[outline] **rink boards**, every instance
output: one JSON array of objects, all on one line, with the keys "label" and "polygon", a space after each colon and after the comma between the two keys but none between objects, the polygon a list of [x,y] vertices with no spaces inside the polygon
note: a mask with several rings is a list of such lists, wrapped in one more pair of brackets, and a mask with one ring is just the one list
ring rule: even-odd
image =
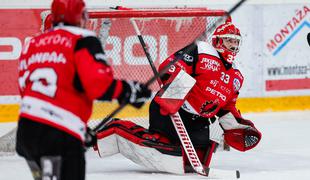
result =
[{"label": "rink boards", "polygon": [[[243,113],[254,112],[265,112],[282,111],[305,110],[310,110],[310,96],[290,96],[288,97],[282,97],[248,98],[239,98],[237,105],[238,109]],[[1,99],[4,100],[4,98],[0,98],[0,122],[13,122],[17,121],[18,114],[19,110],[19,104],[16,103],[19,97],[11,98],[6,97],[6,101],[7,103],[11,100],[10,104],[1,103]],[[100,119],[104,117],[116,108],[119,105],[115,102],[111,103],[105,102],[94,102],[94,112],[91,117],[91,119]],[[132,118],[139,117],[139,118],[148,116],[148,111],[149,103],[148,103],[140,109],[136,109],[128,105],[124,110],[119,113],[117,117],[122,118]],[[13,101],[16,101],[14,104]]]}]

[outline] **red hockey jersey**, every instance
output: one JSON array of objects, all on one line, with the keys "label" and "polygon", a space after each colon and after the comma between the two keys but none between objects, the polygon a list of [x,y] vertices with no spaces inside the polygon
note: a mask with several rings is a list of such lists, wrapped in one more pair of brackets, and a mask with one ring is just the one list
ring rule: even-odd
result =
[{"label": "red hockey jersey", "polygon": [[182,49],[169,57],[160,65],[159,70],[163,69],[169,62],[176,58],[181,59],[174,65],[172,65],[166,74],[162,78],[163,83],[169,78],[172,73],[176,72],[176,68],[181,68],[196,79],[196,83],[189,93],[185,102],[181,108],[191,113],[209,118],[214,116],[221,110],[226,110],[232,112],[235,117],[241,117],[235,106],[238,95],[243,82],[243,77],[239,70],[233,68],[232,65],[221,59],[220,55],[212,46],[207,43],[202,41],[198,41]]},{"label": "red hockey jersey", "polygon": [[[95,33],[87,30],[72,26],[56,26],[53,30],[33,38],[23,50],[19,62],[19,86],[22,99],[20,116],[42,123],[49,125],[64,131],[78,138],[83,141],[85,135],[86,123],[92,111],[92,106],[93,100],[103,96],[105,92],[110,91],[112,97],[116,97],[120,92],[120,82],[115,82],[111,68],[107,63],[99,40],[95,37]],[[114,91],[109,90],[113,84]]]}]

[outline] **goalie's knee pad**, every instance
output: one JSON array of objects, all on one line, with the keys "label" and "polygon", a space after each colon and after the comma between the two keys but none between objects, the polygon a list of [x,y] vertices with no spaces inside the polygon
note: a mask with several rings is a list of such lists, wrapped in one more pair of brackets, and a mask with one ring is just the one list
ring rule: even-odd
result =
[{"label": "goalie's knee pad", "polygon": [[184,162],[183,158],[184,152],[180,146],[170,145],[168,139],[164,137],[157,133],[151,133],[146,129],[130,121],[126,121],[118,120],[111,123],[105,128],[97,134],[98,141],[96,147],[100,156],[103,157],[109,156],[118,153],[120,153],[127,158],[138,164],[155,170],[179,174],[184,174]]}]

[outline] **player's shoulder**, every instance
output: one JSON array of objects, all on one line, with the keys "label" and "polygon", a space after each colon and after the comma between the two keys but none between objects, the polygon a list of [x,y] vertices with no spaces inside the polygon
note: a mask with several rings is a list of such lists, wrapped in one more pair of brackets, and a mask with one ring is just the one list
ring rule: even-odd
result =
[{"label": "player's shoulder", "polygon": [[198,41],[196,42],[198,50],[198,54],[206,54],[217,57],[218,58],[220,58],[218,53],[214,47],[208,43],[204,41]]},{"label": "player's shoulder", "polygon": [[68,32],[72,34],[77,36],[88,37],[96,37],[96,36],[95,32],[91,31],[87,29],[82,28],[74,26],[60,25],[61,26],[57,26],[52,29],[57,30],[63,30]]},{"label": "player's shoulder", "polygon": [[235,76],[236,77],[242,81],[243,83],[244,77],[241,71],[237,68],[235,64],[234,63],[232,67],[233,73]]},{"label": "player's shoulder", "polygon": [[75,50],[80,50],[78,49],[86,48],[91,50],[96,49],[96,51],[101,51],[100,49],[102,48],[101,43],[97,36],[96,37],[96,33],[87,29],[82,28],[74,26],[60,25],[62,26],[56,26],[54,29],[55,31],[60,30],[68,32],[74,36],[78,36],[77,41],[75,46]]}]

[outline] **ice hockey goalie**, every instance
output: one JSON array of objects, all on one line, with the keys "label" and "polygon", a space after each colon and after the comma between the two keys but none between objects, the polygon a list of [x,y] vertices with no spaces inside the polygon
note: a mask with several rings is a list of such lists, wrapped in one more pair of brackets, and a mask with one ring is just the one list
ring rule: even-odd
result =
[{"label": "ice hockey goalie", "polygon": [[[260,142],[261,134],[254,125],[252,121],[244,119],[236,107],[236,103],[243,81],[243,76],[240,71],[233,67],[233,63],[241,43],[241,35],[239,29],[234,26],[229,19],[226,23],[218,27],[214,32],[211,45],[203,41],[197,41],[181,49],[170,56],[160,65],[159,70],[166,66],[176,58],[180,60],[173,65],[161,79],[164,85],[151,102],[149,112],[149,128],[146,129],[129,121],[121,120],[116,120],[109,124],[97,134],[98,142],[96,148],[100,156],[104,157],[119,153],[136,163],[154,170],[179,174],[191,171],[188,160],[185,154],[174,126],[171,120],[170,116],[177,112],[179,113],[199,158],[202,164],[208,168],[211,160],[212,154],[219,139],[223,138],[227,144],[236,149],[243,152],[252,149]],[[183,71],[195,80],[187,94],[181,93],[182,100],[175,101],[176,97],[166,100],[167,96],[163,95],[175,81],[177,74]],[[213,127],[217,127],[217,139],[214,135]]]}]

